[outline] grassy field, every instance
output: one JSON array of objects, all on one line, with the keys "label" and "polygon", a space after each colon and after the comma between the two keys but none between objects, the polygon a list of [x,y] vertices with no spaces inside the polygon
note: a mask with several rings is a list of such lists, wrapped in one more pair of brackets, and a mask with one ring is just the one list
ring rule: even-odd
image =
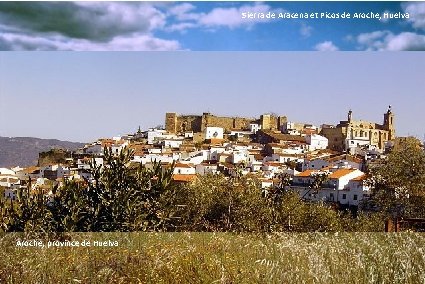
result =
[{"label": "grassy field", "polygon": [[[19,235],[8,234],[0,236],[0,283],[203,283],[425,283],[425,234],[407,233],[342,233],[330,234],[320,233],[292,234],[278,234],[263,236],[248,234],[204,233],[106,233],[72,234],[70,239],[75,243],[90,242],[91,247],[47,247],[47,242],[43,241],[44,247],[20,247],[16,246]],[[94,241],[109,241],[119,246],[113,247],[94,247]]]}]

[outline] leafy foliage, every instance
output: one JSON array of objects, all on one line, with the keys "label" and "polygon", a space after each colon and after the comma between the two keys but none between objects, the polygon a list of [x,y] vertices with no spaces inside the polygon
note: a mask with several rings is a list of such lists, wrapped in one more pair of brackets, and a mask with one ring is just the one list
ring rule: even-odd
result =
[{"label": "leafy foliage", "polygon": [[[125,149],[117,154],[105,150],[103,165],[91,164],[91,179],[83,181],[65,181],[63,185],[53,187],[49,196],[43,192],[20,189],[16,202],[1,200],[1,227],[3,231],[21,231],[45,233],[58,232],[79,232],[83,231],[96,232],[127,231],[217,231],[240,232],[271,232],[292,231],[299,232],[322,231],[338,231],[342,230],[355,231],[380,230],[379,216],[374,214],[364,215],[354,218],[342,213],[326,204],[305,202],[298,194],[287,190],[290,180],[288,175],[281,175],[276,186],[261,191],[259,175],[242,175],[243,163],[238,168],[237,175],[233,178],[217,175],[198,176],[194,182],[186,184],[176,184],[172,182],[173,166],[163,169],[160,163],[154,161],[148,166],[131,164],[132,151]],[[327,176],[319,174],[309,189],[315,193],[320,189]]]},{"label": "leafy foliage", "polygon": [[49,197],[43,191],[37,190],[32,190],[31,181],[27,188],[19,188],[17,191],[17,198],[15,201],[2,199],[0,202],[1,210],[0,216],[2,220],[0,224],[1,228],[4,232],[18,231],[28,233],[35,235],[44,235],[56,231],[56,227],[54,225],[52,212],[48,210],[47,205],[49,201]]},{"label": "leafy foliage", "polygon": [[111,151],[104,151],[104,166],[92,164],[91,171],[93,179],[84,182],[66,181],[62,187],[55,186],[52,190],[52,194],[48,196],[41,192],[31,192],[30,187],[18,191],[18,199],[7,206],[2,203],[2,230],[7,231],[44,231],[48,232],[97,231],[124,231],[147,230],[158,230],[165,225],[167,218],[163,213],[162,207],[159,202],[159,198],[167,191],[170,186],[174,165],[163,171],[159,162],[154,161],[151,168],[140,165],[135,168],[129,166],[132,154],[131,150],[125,149],[117,155],[113,155]]},{"label": "leafy foliage", "polygon": [[373,200],[380,208],[396,217],[410,216],[411,217],[425,217],[423,207],[425,199],[425,153],[418,140],[412,137],[402,139],[398,138],[392,151],[388,154],[387,158],[370,169],[370,178],[368,182],[372,186],[373,194]]}]

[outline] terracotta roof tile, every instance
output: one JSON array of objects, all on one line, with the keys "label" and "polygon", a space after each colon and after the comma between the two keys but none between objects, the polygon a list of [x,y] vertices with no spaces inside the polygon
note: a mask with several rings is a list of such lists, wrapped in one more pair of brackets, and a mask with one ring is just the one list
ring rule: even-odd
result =
[{"label": "terracotta roof tile", "polygon": [[304,171],[296,175],[296,177],[308,177],[312,175],[310,174],[317,172],[317,170],[307,170],[305,171]]},{"label": "terracotta roof tile", "polygon": [[362,181],[366,179],[367,178],[366,174],[364,174],[360,176],[353,179],[350,180],[352,181]]},{"label": "terracotta roof tile", "polygon": [[355,171],[357,170],[355,169],[339,169],[329,175],[328,178],[331,179],[337,179],[342,177]]}]

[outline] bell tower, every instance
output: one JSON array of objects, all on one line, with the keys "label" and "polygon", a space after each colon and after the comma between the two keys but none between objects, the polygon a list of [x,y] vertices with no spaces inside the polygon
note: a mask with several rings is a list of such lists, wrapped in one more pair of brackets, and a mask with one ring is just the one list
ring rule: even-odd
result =
[{"label": "bell tower", "polygon": [[351,108],[348,112],[347,120],[349,124],[350,122],[351,124],[352,118],[352,112]]},{"label": "bell tower", "polygon": [[394,118],[394,114],[393,114],[391,105],[390,104],[387,111],[384,115],[384,129],[388,131],[389,133],[389,135],[388,140],[392,140],[395,139],[395,135]]}]

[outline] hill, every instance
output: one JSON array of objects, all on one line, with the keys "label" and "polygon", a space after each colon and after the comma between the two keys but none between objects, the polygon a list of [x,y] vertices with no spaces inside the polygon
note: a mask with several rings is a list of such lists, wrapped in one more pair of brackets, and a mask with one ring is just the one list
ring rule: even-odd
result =
[{"label": "hill", "polygon": [[43,139],[31,137],[0,137],[0,167],[27,166],[36,165],[39,157],[39,153],[51,150],[52,149],[58,149],[75,150],[84,146],[84,143],[71,142],[67,141],[62,141],[55,139]]}]

